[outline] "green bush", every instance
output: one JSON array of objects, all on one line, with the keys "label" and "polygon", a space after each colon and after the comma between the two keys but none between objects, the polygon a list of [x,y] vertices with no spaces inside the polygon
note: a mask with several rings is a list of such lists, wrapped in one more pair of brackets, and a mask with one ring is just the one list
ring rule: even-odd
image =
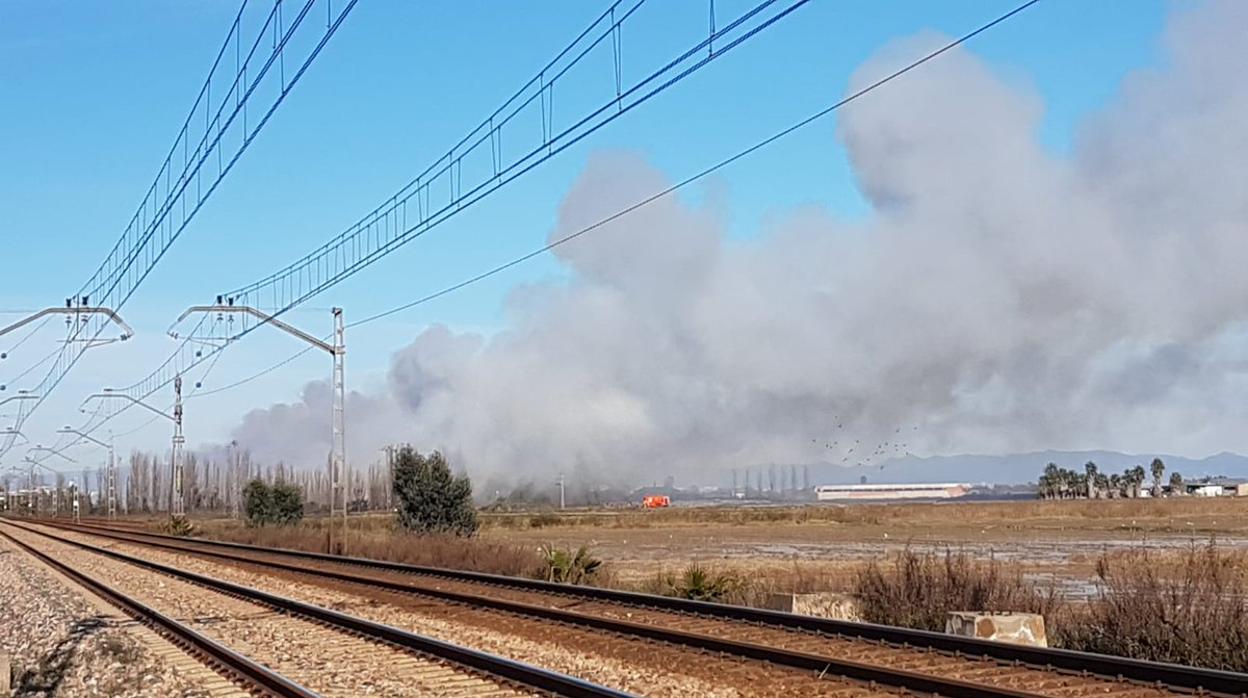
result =
[{"label": "green bush", "polygon": [[602,561],[591,556],[584,545],[575,550],[555,548],[551,545],[547,545],[542,548],[542,577],[547,581],[579,585],[587,583],[594,577],[601,567]]},{"label": "green bush", "polygon": [[425,457],[409,446],[398,449],[393,461],[393,490],[398,503],[397,520],[401,529],[421,534],[451,534],[459,536],[469,536],[475,533],[479,525],[473,500],[471,482],[466,475],[457,476],[453,475],[443,455],[436,450]]},{"label": "green bush", "polygon": [[679,577],[668,573],[660,573],[649,583],[644,586],[644,590],[651,593],[694,600],[721,603],[740,603],[750,589],[750,584],[745,578],[731,571],[716,571],[695,562],[686,567]]},{"label": "green bush", "polygon": [[303,517],[303,504],[301,492],[296,485],[278,483],[272,486],[267,485],[263,480],[257,478],[248,483],[244,489],[244,503],[248,526],[271,525],[290,525],[298,523]]}]

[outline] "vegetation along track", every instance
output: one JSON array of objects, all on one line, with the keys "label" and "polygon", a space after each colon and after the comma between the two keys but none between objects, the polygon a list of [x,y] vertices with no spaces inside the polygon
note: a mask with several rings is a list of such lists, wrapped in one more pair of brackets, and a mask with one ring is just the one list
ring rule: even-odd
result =
[{"label": "vegetation along track", "polygon": [[[12,529],[0,528],[0,535],[154,627],[252,692],[282,696],[433,695],[489,696],[548,695],[583,697],[619,697],[631,695],[570,677],[261,591],[144,561],[5,521]],[[190,618],[186,625],[172,619],[173,615]],[[149,604],[135,599],[140,596],[153,598]]]},{"label": "vegetation along track", "polygon": [[522,579],[202,540],[191,540],[138,532],[121,533],[94,526],[77,529],[140,544],[195,554],[328,583],[346,583],[381,592],[412,594],[642,637],[791,666],[838,673],[869,681],[947,695],[1158,696],[1204,691],[1225,695],[1248,695],[1248,675],[1058,650],[1002,644],[898,628],[826,620],[770,611]]}]

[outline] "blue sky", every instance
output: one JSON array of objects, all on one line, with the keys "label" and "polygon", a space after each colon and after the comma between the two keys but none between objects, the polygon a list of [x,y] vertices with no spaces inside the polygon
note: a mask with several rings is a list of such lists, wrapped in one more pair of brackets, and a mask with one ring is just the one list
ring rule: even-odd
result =
[{"label": "blue sky", "polygon": [[[87,392],[139,379],[172,347],[163,331],[181,310],[282,266],[368,212],[477,123],[605,7],[607,2],[404,2],[363,0],[230,177],[123,312],[140,334],[133,343],[93,351],[29,425],[31,440],[50,442],[55,427],[80,420],[75,407]],[[86,278],[120,234],[174,136],[238,5],[226,1],[98,3],[0,0],[0,313],[0,321],[18,317],[10,311],[57,304]],[[837,100],[852,70],[886,42],[926,30],[958,35],[1017,3],[991,0],[860,2],[816,0],[756,40],[380,264],[292,313],[289,320],[313,330],[328,330],[330,305],[344,306],[349,320],[396,305],[537,247],[551,230],[561,197],[595,149],[626,149],[640,152],[677,180]],[[1129,72],[1155,65],[1168,4],[1155,0],[1120,3],[1048,0],[969,46],[1010,80],[1034,90],[1046,107],[1041,138],[1058,155],[1069,149],[1080,119],[1108,102]],[[733,235],[749,238],[769,216],[803,205],[818,205],[850,218],[866,211],[829,119],[724,171],[712,183],[684,195],[699,198],[710,188],[724,201]],[[390,355],[432,322],[488,332],[503,323],[503,298],[518,284],[560,277],[553,260],[540,259],[445,299],[362,329],[348,338],[348,387],[377,385]],[[329,375],[327,360],[310,354],[273,375],[187,408],[190,443],[222,440],[244,410],[293,397],[305,381]],[[706,29],[706,1],[650,1],[634,32],[624,31],[625,69],[668,56]],[[248,375],[299,348],[285,337],[254,335],[228,352],[206,381],[205,389]],[[58,336],[49,329],[0,365],[0,383],[51,349]],[[159,422],[128,437],[122,447],[163,447],[168,429]],[[719,18],[736,16],[749,2],[717,0]],[[118,431],[147,421],[137,413],[118,420]]]}]

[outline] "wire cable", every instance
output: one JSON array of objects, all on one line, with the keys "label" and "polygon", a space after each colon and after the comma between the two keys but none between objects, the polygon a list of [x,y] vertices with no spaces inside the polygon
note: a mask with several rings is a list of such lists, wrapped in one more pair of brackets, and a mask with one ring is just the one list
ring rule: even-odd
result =
[{"label": "wire cable", "polygon": [[258,379],[289,364],[317,347],[312,346],[308,346],[284,359],[262,370],[247,377],[230,384],[212,389],[198,392],[190,397],[194,398],[200,398],[230,390]]},{"label": "wire cable", "polygon": [[2,385],[6,385],[9,383],[15,383],[45,364],[55,356],[62,351],[63,347],[58,346],[36,362],[28,367],[20,373],[13,377],[2,382]]},{"label": "wire cable", "polygon": [[[206,203],[356,6],[358,0],[344,0],[335,16],[332,0],[325,0],[328,21],[318,41],[314,41],[293,75],[287,75],[284,68],[288,50],[304,47],[294,38],[317,0],[307,0],[284,28],[280,0],[275,1],[244,56],[240,25],[248,0],[244,0],[176,140],[130,223],[98,268],[75,296],[120,310]],[[91,341],[83,342],[73,353],[67,350],[84,332],[91,337],[90,322],[74,327],[66,344],[33,392],[39,396],[32,405],[20,408],[17,429],[39,407],[79,361]],[[215,75],[233,42],[235,56],[233,81],[212,116],[212,88]],[[254,94],[271,101],[259,120],[249,123],[246,107]],[[193,152],[190,148],[192,121],[197,134],[202,104],[203,134]],[[258,90],[277,65],[278,90]],[[237,138],[232,155],[222,157],[226,137]],[[215,151],[217,174],[203,174],[204,168]],[[174,163],[178,149],[182,150],[183,167],[174,179]],[[13,447],[12,437],[0,443],[0,457]],[[97,339],[108,325],[99,322],[91,340]],[[257,51],[273,37],[267,56]],[[180,222],[171,217],[178,207]],[[148,245],[159,232],[155,245]]]},{"label": "wire cable", "polygon": [[3,353],[6,357],[14,352],[27,342],[31,338],[51,321],[52,317],[48,316],[41,321],[25,335],[11,347]]},{"label": "wire cable", "polygon": [[[828,116],[839,109],[891,82],[1017,15],[1041,1],[1030,0],[990,21],[799,121],[721,160],[678,182],[593,223],[518,257],[478,274],[402,305],[371,315],[346,325],[351,328],[367,324],[429,302],[479,282],[588,234],[668,196]],[[314,348],[309,346],[289,357],[255,374],[229,385],[198,393],[197,398],[226,391],[257,379],[290,363]]]},{"label": "wire cable", "polygon": [[[243,298],[264,293],[266,289],[274,293],[291,294],[275,318],[368,267],[522,176],[715,61],[795,12],[811,0],[792,0],[782,9],[764,19],[757,19],[777,0],[764,0],[712,35],[700,41],[620,94],[610,99],[494,174],[467,191],[452,185],[452,197],[437,210],[419,213],[420,221],[383,241],[370,238],[371,228],[354,226],[299,260],[264,278],[222,295]],[[739,30],[744,33],[664,79],[670,73],[685,64],[717,38],[726,38]],[[430,183],[426,182],[421,189],[397,194],[387,201],[401,203],[416,196],[418,208],[427,197]],[[451,160],[444,170],[454,174],[456,160]],[[756,18],[759,23],[746,30],[747,22]],[[355,247],[364,246],[363,255]]]},{"label": "wire cable", "polygon": [[1018,14],[1041,1],[1030,0],[1011,11],[950,42],[880,79],[774,134],[676,183],[589,225],[491,269],[402,305],[383,311],[348,324],[347,328],[364,325],[426,303],[477,283],[588,234],[668,196],[831,114],[842,107],[862,97]]}]

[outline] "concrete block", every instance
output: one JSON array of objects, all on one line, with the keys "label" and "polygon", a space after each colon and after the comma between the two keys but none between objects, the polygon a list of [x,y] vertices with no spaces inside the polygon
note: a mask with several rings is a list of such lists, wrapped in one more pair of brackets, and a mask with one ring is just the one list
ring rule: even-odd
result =
[{"label": "concrete block", "polygon": [[771,593],[765,605],[769,609],[816,617],[838,620],[855,621],[861,620],[857,600],[851,595],[834,592],[815,592],[813,593]]},{"label": "concrete block", "polygon": [[949,612],[946,621],[946,634],[1032,646],[1048,647],[1043,616],[1038,614],[1016,613]]}]

